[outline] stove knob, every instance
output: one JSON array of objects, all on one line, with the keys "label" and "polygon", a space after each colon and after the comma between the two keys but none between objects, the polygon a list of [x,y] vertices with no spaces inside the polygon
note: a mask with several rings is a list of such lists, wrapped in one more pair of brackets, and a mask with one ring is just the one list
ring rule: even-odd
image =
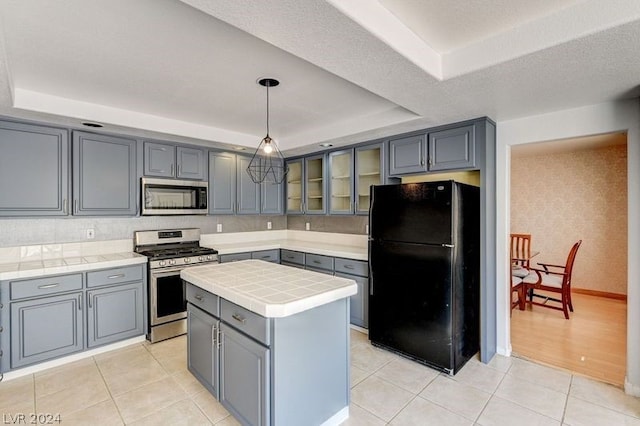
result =
[{"label": "stove knob", "polygon": [[184,259],[184,263],[190,263],[191,261],[192,260],[188,257],[187,257],[185,258]]},{"label": "stove knob", "polygon": [[213,256],[211,255],[207,255],[206,258],[208,260],[212,260],[213,258]]},{"label": "stove knob", "polygon": [[169,259],[169,263],[170,265],[174,265],[176,264],[176,260],[175,259],[171,259],[170,261]]},{"label": "stove knob", "polygon": [[161,260],[160,262],[159,260],[159,264],[160,266],[164,266],[166,265],[166,261],[165,260]]},{"label": "stove knob", "polygon": [[198,262],[199,261],[201,262],[205,260],[204,256],[199,256],[198,258]]}]

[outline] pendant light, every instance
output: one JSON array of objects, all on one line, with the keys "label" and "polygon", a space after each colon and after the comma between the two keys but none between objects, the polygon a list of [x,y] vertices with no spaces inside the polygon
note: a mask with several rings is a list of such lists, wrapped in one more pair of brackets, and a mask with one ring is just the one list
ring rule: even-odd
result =
[{"label": "pendant light", "polygon": [[277,146],[276,142],[269,136],[269,88],[278,86],[280,81],[270,78],[262,78],[257,83],[267,88],[266,95],[267,100],[266,117],[266,135],[260,143],[247,168],[247,171],[254,183],[270,182],[279,184],[283,182],[288,169],[285,165],[284,158]]}]

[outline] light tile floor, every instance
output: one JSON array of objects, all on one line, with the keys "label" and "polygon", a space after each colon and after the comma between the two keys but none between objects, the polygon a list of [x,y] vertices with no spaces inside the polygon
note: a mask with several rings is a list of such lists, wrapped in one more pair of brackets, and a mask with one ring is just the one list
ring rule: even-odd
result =
[{"label": "light tile floor", "polygon": [[[563,425],[640,425],[640,399],[625,395],[621,389],[563,371],[516,358],[496,356],[488,366],[473,358],[453,378],[370,345],[365,334],[351,330],[351,396],[350,417],[344,425]],[[212,425],[234,425],[238,424],[220,404],[206,391],[186,369],[186,337],[181,337],[154,344],[142,343],[20,378],[0,383],[0,411],[3,415],[2,424],[19,424],[17,414],[28,414],[23,424],[30,420],[29,413],[60,414],[61,425]]]}]

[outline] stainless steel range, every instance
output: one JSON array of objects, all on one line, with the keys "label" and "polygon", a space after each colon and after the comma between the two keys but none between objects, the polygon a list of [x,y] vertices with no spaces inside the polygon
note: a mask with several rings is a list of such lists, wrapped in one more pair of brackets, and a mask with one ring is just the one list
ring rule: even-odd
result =
[{"label": "stainless steel range", "polygon": [[185,285],[180,276],[180,271],[191,266],[218,262],[217,251],[213,249],[200,246],[200,230],[195,228],[178,229],[147,231],[137,231],[134,235],[135,252],[148,257],[149,297],[149,313],[148,320],[149,326],[147,337],[152,343],[185,334],[187,330]]}]

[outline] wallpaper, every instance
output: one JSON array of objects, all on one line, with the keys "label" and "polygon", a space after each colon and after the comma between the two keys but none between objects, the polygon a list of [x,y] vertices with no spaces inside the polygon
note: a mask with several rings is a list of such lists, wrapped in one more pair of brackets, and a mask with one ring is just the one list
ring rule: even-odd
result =
[{"label": "wallpaper", "polygon": [[532,249],[541,253],[533,259],[532,267],[537,262],[565,264],[569,250],[576,241],[582,239],[582,244],[577,254],[572,279],[572,287],[618,294],[627,294],[627,157],[626,144],[609,147],[565,153],[520,157],[512,155],[511,166],[511,233],[530,233]]}]

